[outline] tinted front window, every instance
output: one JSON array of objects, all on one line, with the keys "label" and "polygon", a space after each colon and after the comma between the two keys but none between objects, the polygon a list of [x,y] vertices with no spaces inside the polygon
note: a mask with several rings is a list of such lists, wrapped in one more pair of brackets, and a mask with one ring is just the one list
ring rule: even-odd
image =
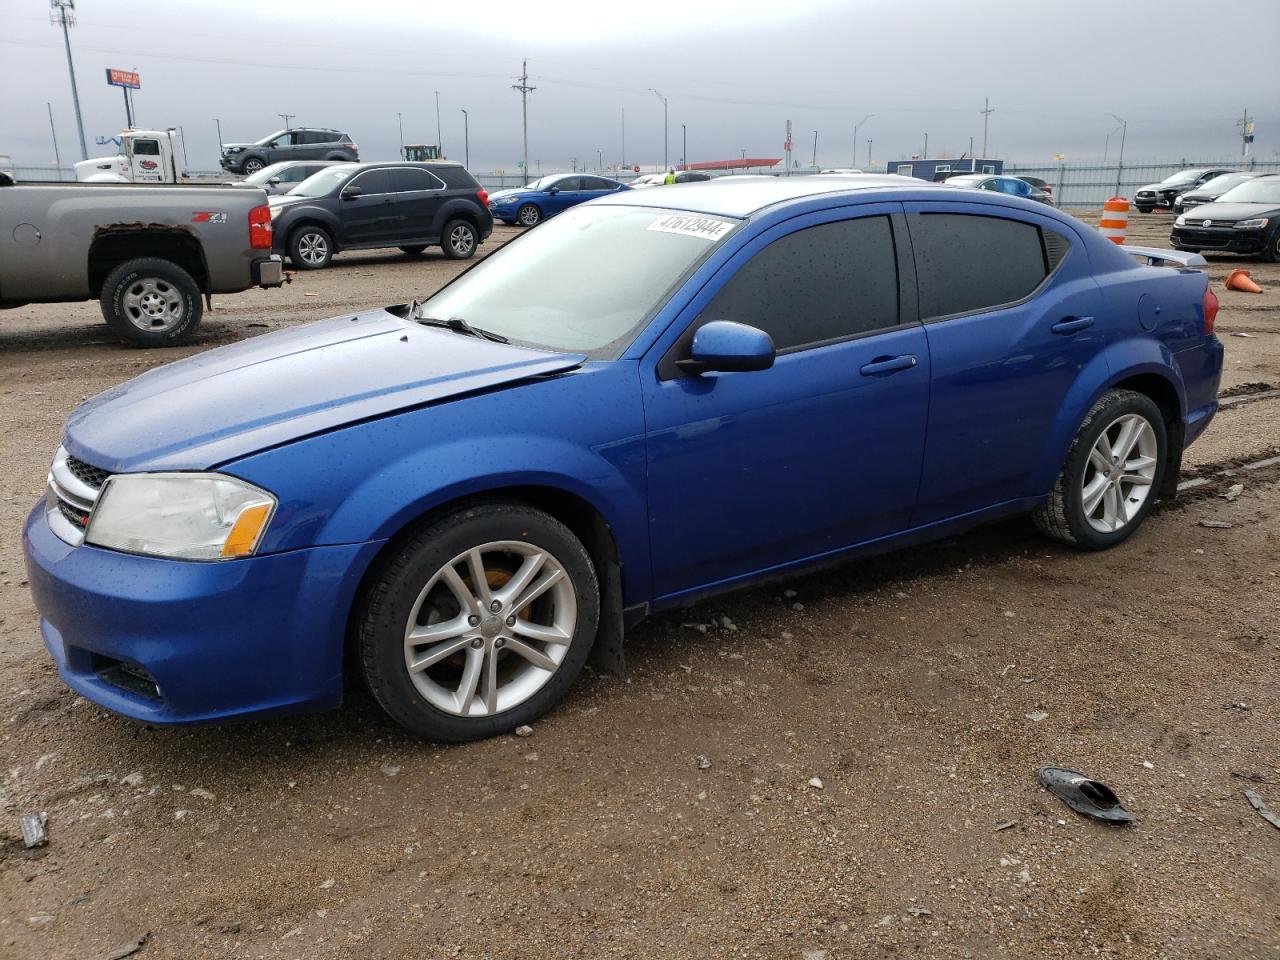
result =
[{"label": "tinted front window", "polygon": [[1047,259],[1039,228],[1029,223],[991,216],[925,213],[911,216],[910,227],[917,265],[921,317],[927,319],[992,308],[1020,300],[1032,293],[1048,275]]},{"label": "tinted front window", "polygon": [[779,239],[760,251],[727,282],[699,317],[699,323],[723,319],[750,325],[769,332],[778,350],[842,338],[895,325],[898,321],[898,280],[892,228],[888,217],[874,216],[806,228]]},{"label": "tinted front window", "polygon": [[376,169],[365,171],[357,176],[349,185],[359,188],[365,195],[384,194],[393,192],[394,188],[391,171],[386,169]]},{"label": "tinted front window", "polygon": [[580,178],[576,177],[564,177],[550,185],[557,188],[561,191],[576,191],[580,189]]}]

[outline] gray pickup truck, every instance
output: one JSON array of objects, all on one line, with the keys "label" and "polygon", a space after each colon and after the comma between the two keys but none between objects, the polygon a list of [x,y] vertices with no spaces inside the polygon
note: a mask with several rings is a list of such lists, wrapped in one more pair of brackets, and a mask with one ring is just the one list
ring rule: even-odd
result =
[{"label": "gray pickup truck", "polygon": [[0,309],[36,302],[66,302],[99,299],[106,322],[122,340],[139,347],[175,345],[189,338],[201,320],[204,304],[215,294],[239,292],[253,286],[278,287],[284,280],[281,257],[272,254],[271,216],[264,191],[223,187],[92,184],[12,184],[0,186]]}]

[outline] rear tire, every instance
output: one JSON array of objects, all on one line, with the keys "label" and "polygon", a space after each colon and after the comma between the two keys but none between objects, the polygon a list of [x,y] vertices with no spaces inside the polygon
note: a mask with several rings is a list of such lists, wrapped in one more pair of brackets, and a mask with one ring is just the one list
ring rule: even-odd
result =
[{"label": "rear tire", "polygon": [[100,292],[100,306],[107,324],[120,339],[134,346],[145,348],[177,345],[189,339],[201,320],[203,308],[201,291],[192,276],[173,262],[157,258],[137,258],[118,265],[107,275]]},{"label": "rear tire", "polygon": [[1086,552],[1105,549],[1124,541],[1141,525],[1152,507],[1162,483],[1167,461],[1167,430],[1162,413],[1149,397],[1131,390],[1112,390],[1104,394],[1088,413],[1080,427],[1048,500],[1038,507],[1032,517],[1042,533]]},{"label": "rear tire", "polygon": [[467,259],[473,256],[479,243],[479,235],[474,225],[467,220],[457,219],[448,222],[445,226],[441,240],[441,246],[446,257],[455,260]]},{"label": "rear tire", "polygon": [[561,699],[585,664],[597,631],[600,599],[598,581],[588,551],[567,527],[543,511],[512,503],[484,503],[444,515],[414,530],[400,549],[375,569],[357,621],[357,644],[362,671],[370,691],[392,718],[421,737],[448,742],[466,742],[509,732],[541,716]]},{"label": "rear tire", "polygon": [[1280,227],[1276,227],[1265,246],[1262,255],[1262,259],[1266,262],[1271,263],[1280,262]]},{"label": "rear tire", "polygon": [[330,265],[333,254],[333,242],[329,232],[318,226],[306,225],[296,229],[290,237],[288,248],[291,261],[300,269],[307,270],[321,269]]}]

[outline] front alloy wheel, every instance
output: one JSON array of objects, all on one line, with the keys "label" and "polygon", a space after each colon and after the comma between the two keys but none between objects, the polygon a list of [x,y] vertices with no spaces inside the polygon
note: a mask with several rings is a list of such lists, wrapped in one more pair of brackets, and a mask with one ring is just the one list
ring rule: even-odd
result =
[{"label": "front alloy wheel", "polygon": [[561,522],[541,511],[518,504],[484,503],[437,518],[408,536],[398,552],[382,559],[367,589],[358,628],[361,662],[370,691],[393,718],[416,733],[436,740],[462,742],[506,732],[545,713],[562,697],[585,663],[596,633],[600,603],[598,583],[590,556],[581,542]]}]

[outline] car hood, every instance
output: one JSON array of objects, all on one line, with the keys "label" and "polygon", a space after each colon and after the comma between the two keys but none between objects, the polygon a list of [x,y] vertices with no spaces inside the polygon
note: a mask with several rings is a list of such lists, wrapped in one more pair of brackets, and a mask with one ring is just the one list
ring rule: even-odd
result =
[{"label": "car hood", "polygon": [[533,192],[520,189],[507,189],[488,194],[490,201],[498,201],[523,197],[532,195]]},{"label": "car hood", "polygon": [[1211,202],[1196,206],[1194,214],[1188,215],[1195,220],[1212,219],[1216,221],[1232,222],[1266,215],[1268,211],[1277,211],[1277,204],[1261,203],[1235,203]]},{"label": "car hood", "polygon": [[258,144],[250,143],[223,143],[222,148],[224,152],[232,148],[246,148],[259,146]]},{"label": "car hood", "polygon": [[77,408],[68,421],[64,442],[71,455],[109,472],[206,469],[255,452],[354,423],[575,368],[587,359],[580,355],[557,354],[503,344],[412,323],[382,309],[293,328],[210,351],[156,369],[106,391]]}]

